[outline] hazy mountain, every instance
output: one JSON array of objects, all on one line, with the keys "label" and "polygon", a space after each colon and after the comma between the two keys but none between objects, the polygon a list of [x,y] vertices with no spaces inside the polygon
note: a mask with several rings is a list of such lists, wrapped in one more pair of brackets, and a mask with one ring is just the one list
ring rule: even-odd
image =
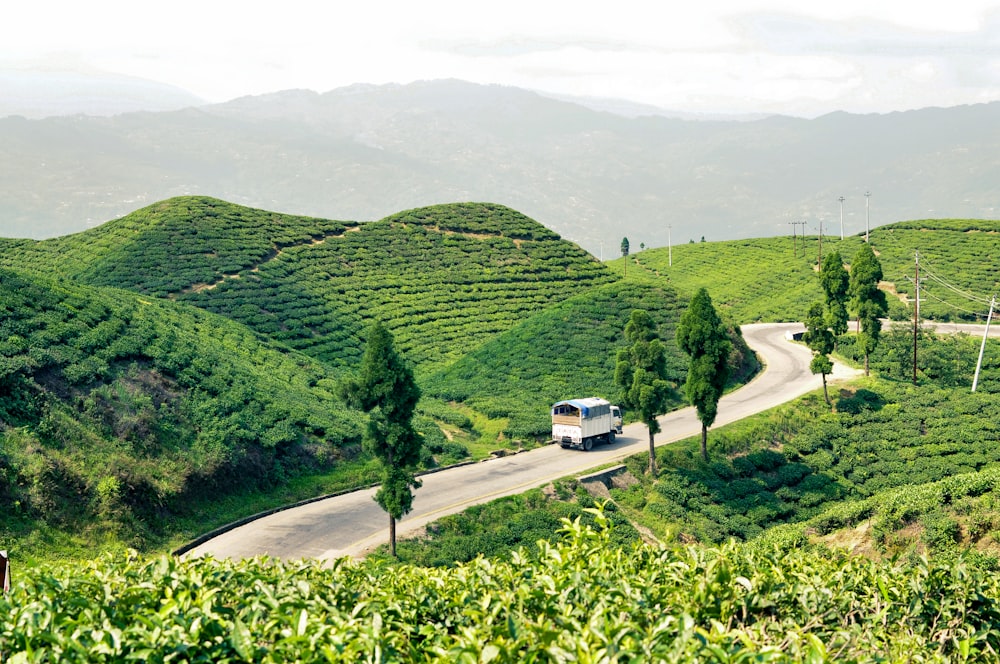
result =
[{"label": "hazy mountain", "polygon": [[1000,103],[879,115],[836,113],[810,120],[776,116],[754,121],[694,121],[652,116],[630,118],[514,88],[476,85],[457,81],[432,81],[407,85],[353,86],[324,93],[288,91],[173,112],[123,114],[113,117],[6,118],[0,124],[0,235],[47,237],[89,227],[173,195],[206,194],[247,205],[291,213],[352,220],[378,219],[402,209],[456,201],[491,201],[517,209],[604,258],[617,255],[621,237],[626,234],[635,248],[699,240],[789,235],[791,221],[807,221],[807,232],[839,232],[841,195],[846,233],[865,232],[865,190],[870,190],[870,225],[924,217],[994,217],[1000,186]]},{"label": "hazy mountain", "polygon": [[204,100],[178,87],[143,79],[104,72],[75,70],[64,67],[39,65],[40,66],[0,69],[0,117],[16,115],[32,118],[78,114],[104,116],[137,111],[166,111],[204,104]]}]

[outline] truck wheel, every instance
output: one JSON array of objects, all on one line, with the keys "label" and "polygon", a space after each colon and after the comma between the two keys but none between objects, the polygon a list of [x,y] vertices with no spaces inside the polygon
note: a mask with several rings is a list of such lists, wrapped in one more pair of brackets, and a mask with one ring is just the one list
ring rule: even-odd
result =
[{"label": "truck wheel", "polygon": [[613,429],[608,435],[608,443],[611,444],[615,442],[616,437],[616,433]]},{"label": "truck wheel", "polygon": [[583,440],[583,447],[584,451],[589,451],[592,449],[593,445],[593,441],[591,438],[587,438]]}]

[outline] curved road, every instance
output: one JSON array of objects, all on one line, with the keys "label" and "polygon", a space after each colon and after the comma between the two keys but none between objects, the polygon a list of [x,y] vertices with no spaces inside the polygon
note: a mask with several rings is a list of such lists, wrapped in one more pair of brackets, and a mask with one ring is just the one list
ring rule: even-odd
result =
[{"label": "curved road", "polygon": [[[327,560],[345,556],[359,556],[388,541],[388,517],[374,501],[374,488],[327,498],[271,514],[222,533],[191,549],[186,555],[242,558],[265,555],[289,559],[316,558]],[[416,491],[412,512],[396,523],[400,539],[442,516],[506,495],[520,493],[562,477],[575,475],[648,449],[647,429],[641,424],[628,425],[613,445],[599,446],[586,453],[551,445],[530,451],[445,470],[422,476],[423,486]],[[805,330],[801,323],[744,325],[743,337],[764,363],[764,369],[752,382],[722,398],[715,426],[721,426],[788,401],[822,387],[821,377],[809,373],[810,351],[802,344],[789,343],[786,334]],[[655,437],[655,444],[660,445],[700,434],[700,426],[693,408],[688,407],[660,417],[662,432]],[[830,381],[852,376],[858,372],[838,364]]]}]

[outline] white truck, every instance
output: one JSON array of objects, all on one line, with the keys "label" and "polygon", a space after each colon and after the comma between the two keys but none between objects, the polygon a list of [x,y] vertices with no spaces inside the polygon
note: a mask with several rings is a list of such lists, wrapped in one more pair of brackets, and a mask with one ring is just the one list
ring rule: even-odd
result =
[{"label": "white truck", "polygon": [[552,423],[552,440],[564,448],[575,447],[587,451],[591,450],[595,442],[613,443],[616,435],[622,432],[622,421],[620,408],[599,397],[584,398],[561,401],[551,407]]}]

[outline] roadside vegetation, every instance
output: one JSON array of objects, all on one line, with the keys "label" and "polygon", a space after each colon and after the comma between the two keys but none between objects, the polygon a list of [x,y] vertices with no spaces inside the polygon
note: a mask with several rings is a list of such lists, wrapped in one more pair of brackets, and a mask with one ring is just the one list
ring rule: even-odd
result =
[{"label": "roadside vegetation", "polygon": [[0,328],[0,420],[4,424],[0,442],[0,491],[7,513],[0,531],[0,544],[28,552],[46,547],[34,538],[61,533],[82,545],[119,542],[140,549],[160,543],[171,534],[174,521],[221,494],[268,490],[293,477],[347,463],[364,477],[364,463],[359,460],[359,417],[336,401],[328,368],[309,358],[272,349],[243,326],[210,314],[122,291],[96,288],[3,270],[0,274],[0,297],[4,313]]},{"label": "roadside vegetation", "polygon": [[[504,439],[523,442],[545,437],[552,429],[547,406],[569,395],[615,398],[617,390],[613,382],[617,354],[625,345],[623,331],[633,310],[647,308],[664,343],[667,377],[675,386],[683,385],[687,362],[674,341],[676,324],[686,305],[672,290],[645,283],[613,283],[572,295],[471,352],[446,369],[432,375],[423,383],[425,393],[443,400],[461,402],[490,417],[505,419]],[[735,327],[730,326],[728,332],[734,348],[729,358],[734,384],[742,384],[758,370],[757,360]],[[684,405],[682,393],[675,391],[668,403],[668,410]]]},{"label": "roadside vegetation", "polygon": [[[912,385],[909,374],[893,379],[894,356],[902,339],[898,330],[873,358],[873,370],[882,376],[836,385],[833,413],[820,392],[714,431],[708,462],[701,457],[699,437],[657,448],[658,477],[649,477],[645,453],[627,459],[627,471],[602,498],[610,498],[618,511],[653,541],[722,544],[731,539],[750,542],[797,523],[795,539],[805,541],[808,532],[838,540],[834,530],[855,527],[878,514],[891,515],[868,525],[852,547],[889,558],[900,553],[972,554],[978,564],[1000,569],[1000,542],[994,535],[1000,521],[1000,460],[997,394],[1000,390],[1000,341],[989,339],[980,385],[975,394],[968,390],[979,342],[964,335],[922,335],[918,352],[934,367],[960,355],[964,360],[954,373],[931,378],[921,373],[920,385]],[[405,549],[404,560],[426,563],[440,546],[461,551],[460,534],[470,549],[484,542],[495,542],[490,523],[501,529],[521,517],[505,498],[495,515],[489,503],[475,512],[488,517],[460,516],[441,520]],[[566,515],[562,502],[591,507],[595,498],[573,481],[551,487],[521,508],[524,512]],[[942,493],[966,491],[954,499],[927,499]],[[952,481],[972,489],[934,488]],[[484,551],[495,552],[497,544],[490,544]]]}]

